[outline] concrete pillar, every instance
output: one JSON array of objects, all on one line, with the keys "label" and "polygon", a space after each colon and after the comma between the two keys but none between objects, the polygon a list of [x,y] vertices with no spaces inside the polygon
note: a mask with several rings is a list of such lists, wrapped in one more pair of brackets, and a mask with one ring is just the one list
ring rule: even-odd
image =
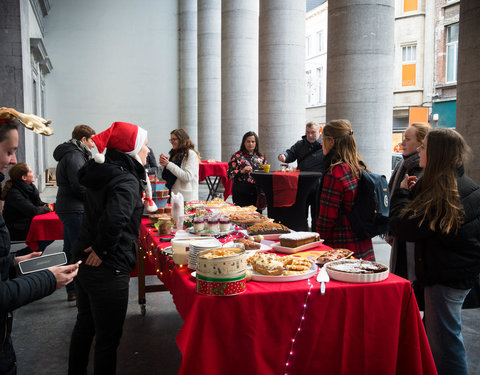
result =
[{"label": "concrete pillar", "polygon": [[180,108],[179,112],[179,127],[187,131],[192,141],[197,145],[197,46],[197,2],[192,0],[178,0],[179,14],[179,78],[179,104]]},{"label": "concrete pillar", "polygon": [[212,158],[217,160],[221,160],[221,61],[221,0],[199,0],[198,3],[198,149],[200,152],[203,160]]},{"label": "concrete pillar", "polygon": [[473,153],[473,158],[466,166],[466,173],[478,184],[480,184],[480,101],[479,93],[480,91],[480,71],[479,67],[480,55],[480,29],[478,25],[480,18],[480,3],[476,0],[461,0],[460,6],[459,41],[458,58],[457,87],[456,129],[462,134],[472,149]]},{"label": "concrete pillar", "polygon": [[268,161],[274,170],[280,166],[276,156],[297,141],[304,132],[305,124],[305,11],[306,5],[305,0],[296,1],[286,0],[260,0],[259,42],[259,132],[261,151],[265,153]]},{"label": "concrete pillar", "polygon": [[221,78],[222,106],[221,110],[222,124],[222,160],[228,161],[233,153],[239,148],[243,134],[249,131],[258,131],[258,0],[222,0],[222,69]]},{"label": "concrete pillar", "polygon": [[391,170],[391,145],[394,75],[394,3],[390,0],[363,0],[353,2],[349,0],[337,0],[329,2],[328,17],[327,95],[326,120],[345,118],[351,121],[359,153],[372,171],[390,176]]},{"label": "concrete pillar", "polygon": [[[21,15],[20,0],[14,1],[3,2],[0,6],[0,47],[0,80],[0,106],[5,107],[12,107],[24,113],[24,101],[23,78],[22,55]],[[18,161],[24,161],[26,156],[25,147],[25,129],[19,126],[19,146],[16,154]]]}]

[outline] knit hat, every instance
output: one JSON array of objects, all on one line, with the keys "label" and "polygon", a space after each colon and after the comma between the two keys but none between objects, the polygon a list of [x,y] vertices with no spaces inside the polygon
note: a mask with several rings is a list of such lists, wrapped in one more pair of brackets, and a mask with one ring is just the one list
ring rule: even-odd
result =
[{"label": "knit hat", "polygon": [[105,159],[103,153],[106,147],[107,148],[117,149],[138,160],[137,154],[141,149],[144,144],[147,137],[147,131],[139,126],[133,124],[122,122],[115,122],[106,130],[93,136],[92,138],[99,152],[94,158],[97,163],[104,163]]}]

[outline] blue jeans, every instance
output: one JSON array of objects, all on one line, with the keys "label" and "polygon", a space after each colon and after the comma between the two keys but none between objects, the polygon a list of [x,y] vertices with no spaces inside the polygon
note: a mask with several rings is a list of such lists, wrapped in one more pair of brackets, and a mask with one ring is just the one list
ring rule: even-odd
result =
[{"label": "blue jeans", "polygon": [[[58,213],[58,215],[63,224],[63,235],[64,243],[63,250],[66,255],[68,264],[71,264],[72,254],[71,249],[74,244],[78,238],[81,228],[83,220],[83,213],[75,212],[69,213]],[[66,285],[67,293],[75,293],[75,288],[74,283],[70,283]]]},{"label": "blue jeans", "polygon": [[437,284],[432,286],[425,287],[425,325],[427,335],[437,369],[439,375],[468,375],[466,352],[461,331],[462,327],[462,304],[470,290],[456,289]]},{"label": "blue jeans", "polygon": [[77,306],[78,310],[77,319],[71,338],[69,356],[69,375],[86,374],[91,346],[95,336],[94,361],[94,374],[108,375],[116,373],[117,350],[121,337],[128,304],[130,275],[104,266],[94,267],[81,264],[76,278]]}]

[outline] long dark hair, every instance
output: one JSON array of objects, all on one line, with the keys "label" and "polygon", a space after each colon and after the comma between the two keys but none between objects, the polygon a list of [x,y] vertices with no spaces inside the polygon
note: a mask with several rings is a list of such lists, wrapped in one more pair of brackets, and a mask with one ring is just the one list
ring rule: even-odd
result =
[{"label": "long dark hair", "polygon": [[457,184],[457,168],[462,166],[471,154],[471,150],[461,135],[453,129],[443,128],[437,128],[428,132],[426,138],[426,163],[418,192],[415,197],[402,211],[403,216],[411,212],[410,218],[420,218],[419,226],[425,222],[433,232],[438,227],[444,234],[456,233],[462,224],[463,210]]},{"label": "long dark hair", "polygon": [[21,162],[14,165],[9,169],[8,173],[10,178],[5,184],[1,193],[0,199],[4,201],[8,193],[12,186],[13,181],[18,181],[22,180],[22,177],[27,175],[29,171],[29,167],[26,163],[22,162]]},{"label": "long dark hair", "polygon": [[248,131],[248,132],[244,134],[242,140],[240,148],[240,151],[244,153],[248,153],[248,152],[245,146],[246,139],[249,137],[254,136],[256,144],[255,145],[254,154],[256,154],[260,156],[263,156],[259,149],[259,139],[257,134],[253,131]]},{"label": "long dark hair", "polygon": [[183,129],[176,129],[171,131],[170,135],[175,135],[179,142],[179,147],[175,150],[172,148],[169,153],[170,160],[174,162],[180,158],[185,154],[185,160],[189,159],[188,158],[188,150],[194,150],[200,160],[200,153],[194,149],[194,144],[189,137],[188,133]]},{"label": "long dark hair", "polygon": [[329,158],[331,158],[331,165],[325,167],[330,168],[341,163],[345,163],[349,166],[353,173],[357,178],[361,176],[361,170],[368,170],[365,163],[358,153],[355,140],[353,136],[353,130],[350,121],[345,119],[339,119],[337,120],[332,120],[325,125],[323,129],[323,138],[330,138],[334,140],[334,144],[329,153]]}]

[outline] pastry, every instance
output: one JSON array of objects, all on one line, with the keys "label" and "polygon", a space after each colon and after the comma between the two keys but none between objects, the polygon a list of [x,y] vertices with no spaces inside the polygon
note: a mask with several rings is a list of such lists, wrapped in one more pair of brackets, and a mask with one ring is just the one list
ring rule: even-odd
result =
[{"label": "pastry", "polygon": [[239,238],[234,241],[236,243],[240,243],[244,245],[245,250],[257,250],[261,248],[261,247],[260,243],[259,243],[249,240],[241,238]]},{"label": "pastry", "polygon": [[260,235],[271,234],[290,233],[290,229],[283,225],[278,223],[268,222],[270,223],[265,223],[257,224],[253,225],[248,228],[247,233],[250,235]]},{"label": "pastry", "polygon": [[293,248],[317,241],[319,236],[318,237],[318,233],[312,232],[293,232],[295,233],[283,234],[279,237],[281,247],[282,246],[285,247]]},{"label": "pastry", "polygon": [[327,268],[335,271],[351,273],[362,274],[368,274],[384,272],[388,270],[388,267],[380,263],[362,260],[357,260],[353,261],[349,260],[345,261],[339,261],[326,265]]},{"label": "pastry", "polygon": [[354,253],[351,250],[347,249],[337,248],[339,249],[335,249],[327,251],[319,256],[316,260],[318,264],[323,265],[329,262],[345,258],[350,256]]}]

